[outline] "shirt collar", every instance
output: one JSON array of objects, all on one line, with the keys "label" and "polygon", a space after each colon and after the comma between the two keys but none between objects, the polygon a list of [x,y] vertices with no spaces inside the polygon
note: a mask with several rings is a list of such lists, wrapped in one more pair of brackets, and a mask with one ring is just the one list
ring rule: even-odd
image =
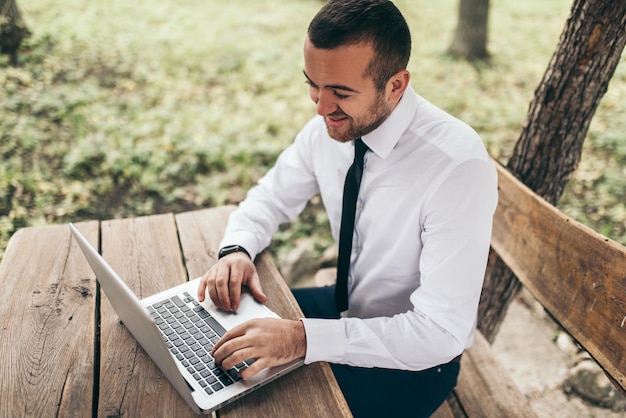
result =
[{"label": "shirt collar", "polygon": [[383,160],[387,158],[400,139],[403,133],[405,132],[412,120],[418,104],[418,96],[411,86],[409,85],[400,101],[389,117],[376,129],[370,133],[362,137],[363,141],[369,148],[373,152]]}]

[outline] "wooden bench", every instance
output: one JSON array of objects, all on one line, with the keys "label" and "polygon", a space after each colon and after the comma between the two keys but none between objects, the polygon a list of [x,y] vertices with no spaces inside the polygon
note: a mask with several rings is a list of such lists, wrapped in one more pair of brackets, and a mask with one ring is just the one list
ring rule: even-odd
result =
[{"label": "wooden bench", "polygon": [[[536,195],[503,167],[497,164],[499,177],[499,204],[494,220],[492,248],[513,271],[525,287],[541,304],[545,309],[597,362],[617,388],[624,393],[626,385],[626,248],[568,217]],[[435,413],[434,417],[529,417],[536,416],[512,379],[493,356],[489,345],[481,334],[477,333],[476,343],[464,354],[457,388],[445,404]]]}]

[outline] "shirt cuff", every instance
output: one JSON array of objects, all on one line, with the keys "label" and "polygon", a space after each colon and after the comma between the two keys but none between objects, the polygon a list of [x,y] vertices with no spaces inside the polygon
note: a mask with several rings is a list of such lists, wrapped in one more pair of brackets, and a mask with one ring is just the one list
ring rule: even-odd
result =
[{"label": "shirt cuff", "polygon": [[334,363],[342,363],[345,356],[346,348],[345,321],[341,320],[325,319],[301,318],[305,328],[307,347],[305,359],[305,364],[308,364],[319,361],[324,361]]}]

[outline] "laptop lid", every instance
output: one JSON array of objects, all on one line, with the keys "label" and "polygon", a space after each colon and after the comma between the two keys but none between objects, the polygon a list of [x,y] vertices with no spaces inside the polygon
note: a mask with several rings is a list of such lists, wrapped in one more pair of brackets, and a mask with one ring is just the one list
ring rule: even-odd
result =
[{"label": "laptop lid", "polygon": [[106,294],[111,304],[123,323],[161,370],[190,407],[197,413],[201,412],[193,398],[189,387],[180,373],[176,364],[169,352],[158,329],[136,295],[106,262],[74,225],[70,223],[70,228],[88,262],[95,274],[100,285]]},{"label": "laptop lid", "polygon": [[[251,379],[241,380],[221,392],[216,396],[208,396],[198,387],[196,391],[192,386],[198,384],[189,376],[189,381],[184,378],[187,373],[184,366],[171,355],[161,333],[145,307],[153,303],[185,290],[192,294],[197,289],[198,280],[187,282],[141,300],[137,296],[77,229],[74,225],[70,223],[70,228],[101,286],[117,314],[125,325],[195,413],[209,413],[227,404],[293,370],[304,364],[303,360],[299,359],[282,366],[265,369]],[[249,319],[263,317],[279,317],[264,305],[257,303],[249,293],[243,293],[239,310],[234,314],[213,309],[205,303],[203,307],[213,315],[226,330],[231,328]]]}]

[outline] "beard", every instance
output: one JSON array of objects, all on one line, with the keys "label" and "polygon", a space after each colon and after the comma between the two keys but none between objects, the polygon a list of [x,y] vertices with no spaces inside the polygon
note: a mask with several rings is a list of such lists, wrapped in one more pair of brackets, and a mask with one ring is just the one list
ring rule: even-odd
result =
[{"label": "beard", "polygon": [[328,116],[335,118],[340,118],[344,117],[348,118],[348,124],[340,129],[330,127],[324,118],[328,133],[330,137],[340,142],[348,142],[366,135],[376,129],[388,118],[392,111],[389,105],[384,99],[384,92],[380,92],[375,98],[373,102],[368,108],[367,114],[360,118],[353,118],[346,114],[340,109]]}]

